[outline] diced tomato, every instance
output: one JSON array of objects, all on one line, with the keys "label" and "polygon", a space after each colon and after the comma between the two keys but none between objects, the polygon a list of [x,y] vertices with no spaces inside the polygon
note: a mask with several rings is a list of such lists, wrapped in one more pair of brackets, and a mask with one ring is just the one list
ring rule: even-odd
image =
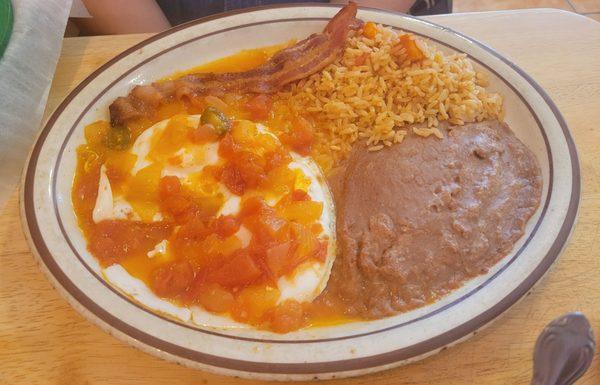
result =
[{"label": "diced tomato", "polygon": [[189,305],[196,302],[200,292],[207,286],[206,280],[207,272],[206,270],[202,270],[195,273],[194,278],[190,284],[185,292],[180,295],[180,299],[186,304]]},{"label": "diced tomato", "polygon": [[294,300],[287,300],[273,310],[270,315],[271,320],[270,325],[271,330],[278,333],[286,333],[301,328],[306,323],[304,311],[302,304]]},{"label": "diced tomato", "polygon": [[425,55],[417,45],[410,35],[405,34],[400,36],[400,43],[403,47],[409,60],[414,61],[419,61],[425,59],[426,57]]},{"label": "diced tomato", "polygon": [[266,228],[260,221],[258,216],[252,216],[250,217],[246,217],[243,222],[245,227],[252,233],[252,239],[255,244],[262,245],[269,245],[276,242],[276,237],[274,233]]},{"label": "diced tomato", "polygon": [[210,124],[204,124],[200,123],[196,129],[190,131],[189,135],[192,142],[197,143],[207,143],[216,141],[219,137],[215,134],[214,127]]},{"label": "diced tomato", "polygon": [[231,134],[228,131],[221,139],[219,142],[219,149],[218,151],[219,155],[227,159],[232,158],[239,150],[239,145],[235,143],[235,142]]},{"label": "diced tomato", "polygon": [[219,268],[212,276],[210,279],[219,284],[225,287],[237,287],[249,285],[261,277],[262,272],[246,250],[240,250],[226,263]]},{"label": "diced tomato", "polygon": [[202,242],[206,237],[210,235],[212,231],[208,225],[199,216],[193,216],[190,220],[180,227],[170,241],[170,244],[174,254],[178,258],[193,260],[197,260],[202,259]]},{"label": "diced tomato", "polygon": [[145,253],[152,249],[159,241],[168,237],[172,230],[171,225],[163,223],[154,223],[148,224],[139,222],[116,220],[110,220],[98,223],[94,228],[90,238],[89,244],[90,250],[99,260],[102,265],[107,266],[117,262],[129,256]]},{"label": "diced tomato", "polygon": [[282,209],[293,201],[292,196],[292,192],[290,192],[281,197],[280,199],[275,206],[276,210],[281,211]]},{"label": "diced tomato", "polygon": [[151,287],[156,294],[162,297],[174,297],[184,292],[192,282],[194,278],[194,271],[190,263],[185,260],[181,260],[159,267],[152,273],[151,280]]},{"label": "diced tomato", "polygon": [[204,287],[202,287],[197,297],[197,302],[207,310],[212,312],[223,313],[231,311],[235,303],[235,297],[228,291],[217,284],[209,284]]},{"label": "diced tomato", "polygon": [[276,151],[281,149],[280,141],[271,135],[266,133],[261,133],[256,136],[255,144],[257,148],[257,151],[263,154]]},{"label": "diced tomato", "polygon": [[292,229],[293,239],[270,247],[265,251],[265,261],[270,273],[276,278],[289,273],[295,269],[300,264],[306,260],[314,257],[323,261],[326,255],[326,250],[320,250],[321,246],[315,235],[301,225],[295,224]]},{"label": "diced tomato", "polygon": [[376,35],[378,31],[377,25],[375,23],[371,22],[367,22],[363,27],[363,31],[362,32],[364,36],[370,39],[373,39]]},{"label": "diced tomato", "polygon": [[161,178],[159,184],[159,194],[161,207],[165,212],[174,216],[178,222],[184,222],[186,217],[196,211],[194,203],[191,197],[183,192],[181,184],[178,178],[174,176],[168,176]]},{"label": "diced tomato", "polygon": [[230,132],[232,138],[235,144],[242,148],[247,149],[256,145],[257,140],[260,135],[257,128],[255,123],[245,120],[239,120],[234,122],[233,126]]},{"label": "diced tomato", "polygon": [[270,171],[281,166],[286,165],[291,162],[291,158],[288,153],[281,151],[276,151],[265,154],[266,162],[266,168],[265,166],[266,171]]},{"label": "diced tomato", "polygon": [[100,263],[104,266],[108,266],[119,262],[124,256],[126,252],[123,248],[119,246],[119,242],[109,237],[101,236],[95,234],[91,237],[89,246],[92,253],[99,259]]},{"label": "diced tomato", "polygon": [[297,189],[291,193],[291,200],[294,201],[308,201],[311,199],[307,192],[303,190]]},{"label": "diced tomato", "polygon": [[273,101],[272,101],[271,97],[265,94],[258,94],[250,99],[245,106],[249,112],[252,120],[262,120],[267,119],[271,110]]},{"label": "diced tomato", "polygon": [[264,276],[270,276],[270,271],[266,263],[265,259],[266,247],[264,243],[258,242],[255,236],[247,248],[248,253],[261,271]]},{"label": "diced tomato", "polygon": [[238,153],[234,162],[235,166],[239,172],[241,177],[243,180],[246,188],[257,188],[266,178],[266,174],[264,162],[260,157],[250,152],[245,151]]},{"label": "diced tomato", "polygon": [[261,187],[263,191],[268,191],[271,193],[279,195],[288,193],[294,189],[295,184],[297,180],[297,174],[296,170],[293,170],[284,165],[273,169],[268,172],[267,179],[262,183]]},{"label": "diced tomato", "polygon": [[278,213],[284,218],[289,221],[297,222],[306,225],[310,224],[318,220],[321,216],[323,208],[323,202],[307,201],[293,201],[278,210]]},{"label": "diced tomato", "polygon": [[200,268],[204,266],[204,264],[198,261],[204,261],[204,255],[201,248],[202,240],[193,238],[186,238],[177,236],[170,243],[170,249],[176,258],[185,259],[191,261],[193,261],[194,265]]},{"label": "diced tomato", "polygon": [[260,215],[248,217],[244,221],[245,226],[250,230],[256,240],[265,246],[271,246],[271,245],[288,239],[289,227],[288,222],[274,214],[265,213]]},{"label": "diced tomato", "polygon": [[216,234],[222,238],[228,237],[234,234],[238,231],[240,227],[240,223],[238,219],[234,216],[230,215],[224,215],[226,216],[220,215],[215,221],[215,230]]},{"label": "diced tomato", "polygon": [[188,213],[193,209],[194,205],[190,198],[180,194],[176,195],[173,195],[166,199],[162,201],[164,210],[177,217],[184,215]]},{"label": "diced tomato", "polygon": [[223,203],[224,199],[222,195],[214,195],[208,196],[200,195],[199,197],[197,192],[188,188],[184,188],[179,181],[177,177],[172,176],[168,176],[161,179],[159,187],[160,206],[163,212],[173,216],[177,223],[184,223],[191,219],[193,216],[208,217],[215,215]]},{"label": "diced tomato", "polygon": [[317,223],[313,223],[311,226],[311,232],[316,235],[318,236],[319,235],[323,232],[323,227],[320,222],[319,224],[317,221]]},{"label": "diced tomato", "polygon": [[261,197],[253,196],[243,201],[241,205],[240,217],[246,217],[254,215],[257,215],[262,212],[268,211],[272,211]]},{"label": "diced tomato", "polygon": [[206,243],[212,243],[213,237],[217,236],[213,234],[203,240],[193,239],[179,239],[171,244],[171,249],[173,250],[173,254],[178,258],[182,258],[190,262],[195,268],[204,273],[204,269],[214,264],[219,263],[222,259],[222,255],[219,253],[211,253],[207,252],[207,248],[215,249]]},{"label": "diced tomato", "polygon": [[261,227],[263,229],[272,237],[275,237],[284,227],[288,223],[284,219],[280,218],[275,215],[269,214],[262,214],[264,215],[259,215],[258,220]]},{"label": "diced tomato", "polygon": [[275,306],[280,294],[277,288],[268,286],[251,286],[241,290],[236,299],[236,304],[232,312],[233,318],[245,322],[259,323],[262,317],[271,309]]},{"label": "diced tomato", "polygon": [[291,148],[298,153],[305,156],[309,154],[311,150],[314,139],[314,136],[312,126],[306,119],[300,117],[295,120],[291,133],[282,134],[282,141]]},{"label": "diced tomato", "polygon": [[266,251],[265,261],[272,275],[277,278],[284,274],[288,272],[290,263],[290,255],[295,251],[296,243],[292,241],[288,241],[277,245],[270,248]]},{"label": "diced tomato", "polygon": [[181,184],[179,178],[175,176],[166,176],[162,177],[159,183],[159,196],[162,198],[166,198],[172,195],[178,194],[181,190]]},{"label": "diced tomato", "polygon": [[221,170],[219,177],[220,181],[233,193],[240,196],[243,195],[246,189],[246,184],[239,169],[237,169],[234,165],[226,164]]},{"label": "diced tomato", "polygon": [[211,234],[212,230],[208,225],[205,220],[198,216],[193,216],[184,224],[180,227],[176,233],[175,239],[189,239],[201,241]]},{"label": "diced tomato", "polygon": [[257,239],[261,244],[269,244],[281,238],[283,233],[287,227],[287,222],[283,219],[276,215],[275,210],[266,204],[262,198],[258,197],[252,197],[242,202],[240,217],[245,225]]},{"label": "diced tomato", "polygon": [[217,165],[208,165],[203,168],[202,173],[202,177],[204,177],[208,179],[212,178],[216,181],[220,179],[220,174],[222,170],[222,167]]},{"label": "diced tomato", "polygon": [[229,257],[235,252],[242,248],[242,244],[238,237],[233,235],[225,238],[221,238],[216,234],[210,234],[202,243],[201,248],[206,257],[205,262],[212,262],[218,259],[221,262],[225,260],[223,257]]},{"label": "diced tomato", "polygon": [[298,242],[298,246],[294,253],[292,264],[293,268],[294,267],[311,257],[314,253],[318,246],[318,240],[314,234],[308,229],[304,226],[298,223],[291,223],[290,225],[293,236],[293,240],[294,239]]}]

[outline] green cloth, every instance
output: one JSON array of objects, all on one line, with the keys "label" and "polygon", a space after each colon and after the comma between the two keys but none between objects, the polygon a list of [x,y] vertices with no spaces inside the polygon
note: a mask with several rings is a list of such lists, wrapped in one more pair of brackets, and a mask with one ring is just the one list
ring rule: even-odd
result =
[{"label": "green cloth", "polygon": [[7,46],[12,32],[13,24],[13,16],[12,5],[11,0],[0,0],[0,58],[2,57]]}]

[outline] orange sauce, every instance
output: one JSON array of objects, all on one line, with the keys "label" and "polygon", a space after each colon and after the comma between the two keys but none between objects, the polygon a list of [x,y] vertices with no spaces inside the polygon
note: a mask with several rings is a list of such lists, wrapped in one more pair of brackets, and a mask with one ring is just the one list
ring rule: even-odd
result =
[{"label": "orange sauce", "polygon": [[236,72],[246,71],[257,67],[269,60],[274,54],[283,49],[295,44],[296,40],[292,40],[286,43],[269,46],[253,49],[247,49],[226,57],[222,58],[185,70],[176,72],[160,80],[173,80],[189,74],[211,72],[215,73]]}]

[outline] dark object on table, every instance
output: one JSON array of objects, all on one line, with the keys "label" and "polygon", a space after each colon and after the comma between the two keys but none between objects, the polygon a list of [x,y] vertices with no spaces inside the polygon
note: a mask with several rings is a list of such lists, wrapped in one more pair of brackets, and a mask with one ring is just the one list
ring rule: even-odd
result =
[{"label": "dark object on table", "polygon": [[452,13],[452,0],[417,0],[410,9],[409,13],[416,16],[431,15]]},{"label": "dark object on table", "polygon": [[571,385],[584,374],[589,367],[593,358],[595,347],[593,332],[588,320],[582,313],[574,312],[559,317],[546,326],[538,338],[534,349],[534,371],[531,385]]}]

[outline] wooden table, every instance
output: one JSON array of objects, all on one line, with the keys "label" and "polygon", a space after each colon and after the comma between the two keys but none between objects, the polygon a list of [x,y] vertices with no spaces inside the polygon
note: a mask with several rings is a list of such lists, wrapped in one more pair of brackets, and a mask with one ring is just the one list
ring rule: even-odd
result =
[{"label": "wooden table", "polygon": [[[523,68],[545,88],[566,118],[578,146],[583,176],[583,195],[578,223],[568,246],[554,268],[534,291],[499,320],[467,342],[418,363],[373,375],[330,383],[337,384],[527,384],[530,378],[532,349],[538,333],[550,320],[567,311],[580,310],[586,313],[599,336],[600,333],[600,24],[577,14],[554,10],[530,10],[524,11],[465,14],[431,17],[433,21],[455,29],[487,43]],[[85,320],[68,305],[49,284],[36,265],[22,233],[16,192],[0,215],[0,384],[156,384],[250,384],[254,382],[217,376],[189,369],[152,357],[118,341]],[[119,52],[144,39],[147,35],[124,36],[65,39],[61,56],[50,94],[47,111],[51,111],[70,90],[90,72]],[[598,354],[589,371],[578,384],[598,384],[600,380],[600,358]]]}]

